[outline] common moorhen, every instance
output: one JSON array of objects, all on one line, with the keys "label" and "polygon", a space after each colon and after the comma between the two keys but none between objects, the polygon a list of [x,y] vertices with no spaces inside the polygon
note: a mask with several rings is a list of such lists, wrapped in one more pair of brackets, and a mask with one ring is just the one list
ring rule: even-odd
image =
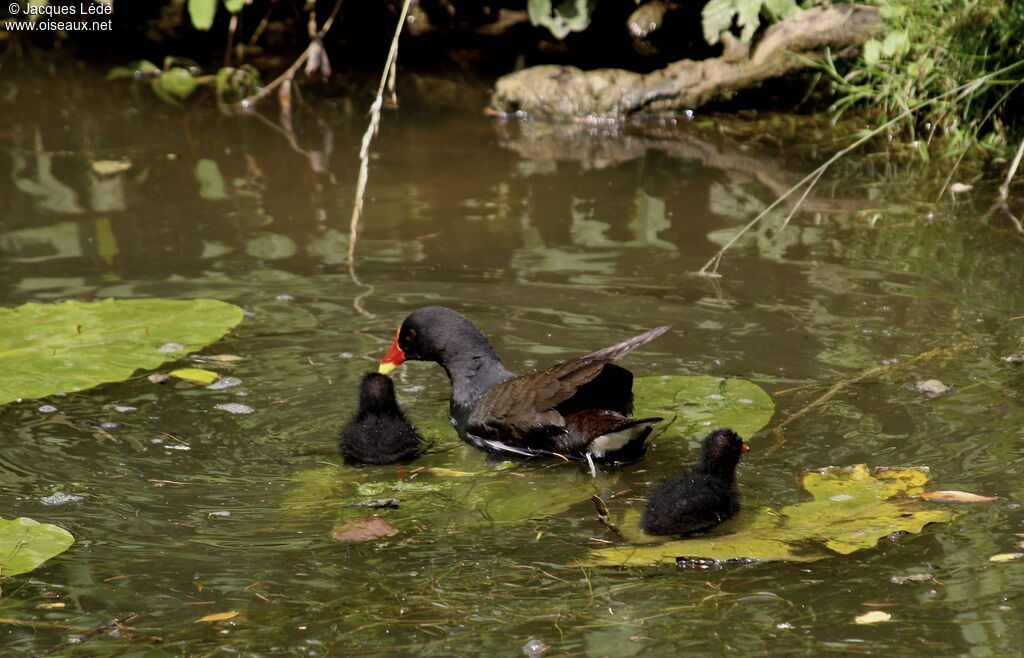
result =
[{"label": "common moorhen", "polygon": [[739,495],[735,480],[735,470],[741,455],[749,449],[735,432],[729,429],[718,429],[706,436],[703,441],[698,463],[694,469],[685,472],[660,485],[649,497],[640,525],[643,531],[652,535],[683,535],[707,530],[732,517],[739,511]]},{"label": "common moorhen", "polygon": [[530,374],[517,376],[505,367],[489,341],[471,321],[456,311],[441,306],[428,306],[412,312],[398,328],[394,342],[380,363],[379,371],[386,374],[406,360],[435,361],[447,371],[452,387],[450,406],[451,420],[463,440],[485,451],[528,456],[555,455],[588,462],[594,474],[593,460],[614,462],[636,460],[644,453],[646,441],[661,418],[628,419],[632,406],[632,373],[612,362],[669,330],[661,326],[612,346]]},{"label": "common moorhen", "polygon": [[348,463],[387,464],[414,459],[420,450],[423,440],[406,419],[396,401],[393,383],[389,377],[375,373],[367,373],[361,383],[357,413],[352,420],[342,431],[338,447]]}]

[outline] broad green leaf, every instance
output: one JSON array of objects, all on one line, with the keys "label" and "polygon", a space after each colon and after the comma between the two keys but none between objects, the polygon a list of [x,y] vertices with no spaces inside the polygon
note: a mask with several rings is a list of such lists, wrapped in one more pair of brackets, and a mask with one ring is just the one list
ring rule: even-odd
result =
[{"label": "broad green leaf", "polygon": [[208,385],[220,378],[220,374],[206,370],[194,368],[175,369],[169,373],[171,376],[195,383],[204,385]]},{"label": "broad green leaf", "polygon": [[[929,478],[927,469],[868,469],[864,464],[843,468],[831,467],[802,474],[801,483],[815,500],[775,510],[767,508],[753,508],[718,526],[707,535],[652,544],[619,546],[593,551],[586,563],[590,565],[650,565],[675,561],[680,557],[695,557],[721,561],[740,558],[760,560],[813,561],[837,554],[846,554],[875,545],[879,539],[894,532],[916,533],[929,523],[950,521],[961,513],[937,508],[914,498]],[[624,537],[635,544],[663,540],[644,535],[638,526],[639,512],[627,513],[619,525]]]},{"label": "broad green leaf", "polygon": [[0,518],[0,576],[10,576],[31,571],[47,560],[63,552],[75,542],[74,537],[67,531],[57,526],[37,522],[29,518],[21,517],[11,520]]},{"label": "broad green leaf", "polygon": [[558,39],[562,39],[571,32],[577,32],[586,29],[590,22],[591,15],[596,4],[596,0],[528,0],[527,7],[531,24],[545,27]]},{"label": "broad green leaf", "polygon": [[731,428],[744,438],[748,438],[768,424],[774,412],[774,404],[770,396],[756,384],[742,379],[695,376],[667,375],[637,378],[634,382],[634,416],[662,415],[667,419],[677,418],[668,432],[678,435],[697,437],[719,427]]},{"label": "broad green leaf", "polygon": [[217,8],[218,0],[188,0],[188,11],[192,24],[197,30],[204,31],[209,30],[213,23]]},{"label": "broad green leaf", "polygon": [[780,20],[801,11],[794,0],[710,0],[702,10],[702,27],[705,40],[712,45],[718,43],[722,32],[730,29],[734,19],[741,32],[740,40],[749,43],[761,22],[760,16],[762,11],[775,20]]},{"label": "broad green leaf", "polygon": [[179,67],[175,67],[166,71],[158,78],[154,82],[154,88],[158,87],[174,99],[181,100],[185,99],[190,95],[197,85],[196,79],[187,69]]},{"label": "broad green leaf", "polygon": [[863,55],[865,62],[870,65],[876,64],[880,60],[881,52],[881,44],[877,39],[871,38],[864,43],[863,50]]},{"label": "broad green leaf", "polygon": [[125,66],[114,67],[107,74],[106,79],[111,80],[123,78],[134,78],[149,77],[157,75],[160,71],[159,67],[147,60],[136,60]]},{"label": "broad green leaf", "polygon": [[120,300],[109,299],[97,302],[68,301],[56,304],[29,303],[12,309],[0,309],[0,405],[21,398],[37,398],[59,392],[79,391],[104,383],[126,379],[137,370],[154,368],[167,361],[176,360],[218,339],[242,320],[242,310],[236,306],[216,300],[202,299],[190,300],[144,299]]},{"label": "broad green leaf", "polygon": [[224,0],[224,4],[227,9],[230,13],[235,14],[242,10],[245,5],[245,0]]}]

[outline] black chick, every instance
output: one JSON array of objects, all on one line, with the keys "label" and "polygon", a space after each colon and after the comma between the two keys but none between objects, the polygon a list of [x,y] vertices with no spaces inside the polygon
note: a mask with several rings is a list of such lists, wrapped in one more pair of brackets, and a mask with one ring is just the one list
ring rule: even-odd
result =
[{"label": "black chick", "polygon": [[647,506],[641,520],[641,530],[652,535],[684,535],[707,530],[732,517],[740,510],[739,495],[735,479],[735,470],[741,455],[749,449],[734,431],[727,429],[717,429],[704,438],[698,463],[694,469],[685,472],[662,484],[649,496]]},{"label": "black chick", "polygon": [[348,463],[389,464],[401,461],[410,461],[418,455],[422,444],[422,439],[405,417],[397,403],[392,381],[388,376],[370,372],[362,379],[357,412],[353,419],[341,432],[338,447]]}]

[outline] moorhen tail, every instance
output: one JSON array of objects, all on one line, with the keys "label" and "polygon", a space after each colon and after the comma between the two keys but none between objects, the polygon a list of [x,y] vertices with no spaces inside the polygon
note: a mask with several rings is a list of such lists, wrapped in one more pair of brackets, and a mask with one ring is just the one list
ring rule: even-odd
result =
[{"label": "moorhen tail", "polygon": [[434,306],[417,309],[402,321],[393,343],[380,363],[380,372],[387,373],[406,360],[434,361],[444,367],[452,384],[450,410],[453,423],[463,440],[485,451],[523,455],[555,455],[591,462],[595,459],[606,462],[631,461],[642,456],[648,438],[661,418],[628,419],[632,409],[632,373],[612,362],[664,333],[669,327],[659,327],[612,346],[530,374],[517,376],[506,368],[487,339],[470,320],[449,308]]},{"label": "moorhen tail", "polygon": [[370,372],[363,379],[361,384],[357,411],[353,419],[342,431],[338,447],[348,463],[386,464],[410,461],[417,456],[422,445],[422,439],[404,416],[396,401],[393,383],[388,376]]},{"label": "moorhen tail", "polygon": [[718,429],[705,437],[696,467],[677,476],[659,486],[650,496],[640,524],[643,531],[652,535],[684,535],[707,530],[732,517],[739,511],[739,495],[735,479],[735,470],[742,454],[749,449],[734,431],[727,429]]}]

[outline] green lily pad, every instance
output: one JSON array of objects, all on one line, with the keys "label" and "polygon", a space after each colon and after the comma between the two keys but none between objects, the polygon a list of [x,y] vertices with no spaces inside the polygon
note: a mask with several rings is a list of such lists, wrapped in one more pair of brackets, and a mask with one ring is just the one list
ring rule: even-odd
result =
[{"label": "green lily pad", "polygon": [[31,571],[47,560],[63,552],[75,542],[74,537],[67,531],[55,525],[39,523],[24,516],[11,520],[0,518],[0,576],[10,576]]},{"label": "green lily pad", "polygon": [[0,373],[0,405],[18,399],[43,397],[54,393],[78,391],[104,383],[126,379],[139,369],[151,369],[167,361],[176,360],[218,339],[242,320],[242,309],[229,303],[207,299],[186,300],[148,299],[120,300],[109,299],[97,302],[68,301],[56,304],[29,303],[12,309],[0,309]]},{"label": "green lily pad", "polygon": [[813,561],[874,546],[880,538],[895,532],[919,533],[928,523],[952,521],[960,512],[940,509],[912,497],[920,493],[929,476],[927,468],[869,469],[863,464],[850,467],[831,467],[801,474],[801,484],[815,499],[776,511],[769,508],[754,508],[717,527],[707,536],[667,541],[644,535],[638,525],[640,512],[627,513],[619,525],[624,537],[635,543],[659,541],[655,544],[619,546],[593,551],[585,564],[592,566],[633,566],[672,563],[682,556],[722,561],[733,559]]},{"label": "green lily pad", "polygon": [[770,396],[756,384],[743,379],[702,376],[665,375],[638,378],[633,382],[635,416],[661,415],[667,418],[677,417],[669,431],[680,435],[697,437],[719,427],[729,427],[746,439],[766,426],[774,413],[774,404]]}]

